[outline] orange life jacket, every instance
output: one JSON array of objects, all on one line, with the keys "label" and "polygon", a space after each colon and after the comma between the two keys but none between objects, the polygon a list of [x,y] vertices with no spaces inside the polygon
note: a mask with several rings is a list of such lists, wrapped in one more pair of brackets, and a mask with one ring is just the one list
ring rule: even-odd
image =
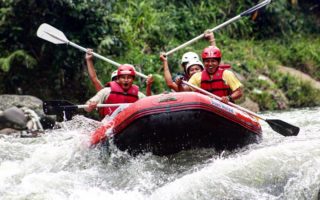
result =
[{"label": "orange life jacket", "polygon": [[201,88],[216,95],[220,97],[225,96],[227,96],[231,94],[231,90],[229,85],[225,84],[224,80],[222,78],[223,73],[225,69],[228,69],[225,66],[221,67],[219,65],[219,67],[213,75],[212,80],[206,70],[203,70],[201,76]]},{"label": "orange life jacket", "polygon": [[[113,81],[108,83],[107,82],[106,86],[111,88],[111,91],[107,99],[105,99],[104,104],[108,104],[127,103],[132,103],[138,100],[139,99],[138,95],[139,89],[139,87],[133,84],[129,90],[125,92],[122,88],[117,82]],[[104,107],[99,110],[100,116],[102,118],[107,115],[111,115],[118,107]]]}]

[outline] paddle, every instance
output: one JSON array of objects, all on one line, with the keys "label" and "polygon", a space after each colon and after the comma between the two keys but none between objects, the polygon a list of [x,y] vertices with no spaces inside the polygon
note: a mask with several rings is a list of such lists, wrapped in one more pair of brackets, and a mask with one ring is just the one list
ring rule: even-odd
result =
[{"label": "paddle", "polygon": [[[221,28],[235,21],[240,19],[241,17],[250,15],[250,14],[259,9],[265,6],[271,2],[271,0],[266,0],[262,2],[245,11],[238,15],[219,25],[212,29],[210,29],[210,32],[212,32],[216,31]],[[166,57],[167,56],[187,46],[204,37],[204,34],[201,34],[193,39],[165,53]]]},{"label": "paddle", "polygon": [[[48,101],[43,101],[43,110],[46,115],[57,115],[61,116],[64,114],[65,114],[67,119],[71,119],[72,115],[74,114],[77,109],[86,108],[90,106],[88,105],[76,105],[68,101],[62,100],[50,100]],[[121,104],[98,104],[97,106],[98,108],[105,107],[114,107],[122,105],[126,105],[130,103],[123,103]]]},{"label": "paddle", "polygon": [[[229,105],[247,113],[268,123],[273,130],[284,136],[294,136],[298,135],[300,128],[278,119],[266,119],[253,112],[233,103],[229,102],[228,105]],[[188,81],[182,81],[184,84],[197,90],[203,93],[220,101],[221,101],[221,98],[205,90],[187,82]]]},{"label": "paddle", "polygon": [[[66,44],[74,47],[82,51],[87,52],[87,49],[72,42],[67,39],[63,32],[48,24],[44,23],[42,24],[41,24],[37,31],[37,35],[38,37],[48,41],[55,44]],[[94,52],[92,52],[93,56],[94,56],[107,62],[118,67],[122,64],[120,64],[100,55]],[[136,74],[141,77],[143,78],[147,78],[147,76],[141,73],[136,71]]]}]

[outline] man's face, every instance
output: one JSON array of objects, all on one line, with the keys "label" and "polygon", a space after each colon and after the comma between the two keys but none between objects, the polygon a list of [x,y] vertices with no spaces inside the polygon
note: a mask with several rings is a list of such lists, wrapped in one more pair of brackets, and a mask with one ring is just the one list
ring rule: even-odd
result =
[{"label": "man's face", "polygon": [[119,77],[118,75],[118,79],[117,81],[124,91],[125,91],[129,90],[133,83],[134,79],[135,78],[131,75],[120,75]]},{"label": "man's face", "polygon": [[204,59],[203,61],[206,71],[210,74],[216,73],[215,72],[218,68],[219,64],[219,60],[214,58],[206,58],[208,59]]}]

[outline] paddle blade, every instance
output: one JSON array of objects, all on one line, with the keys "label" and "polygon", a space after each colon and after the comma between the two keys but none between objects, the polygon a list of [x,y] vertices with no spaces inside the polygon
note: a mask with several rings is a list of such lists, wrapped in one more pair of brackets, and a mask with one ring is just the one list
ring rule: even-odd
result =
[{"label": "paddle blade", "polygon": [[298,135],[300,128],[283,121],[276,119],[266,119],[265,121],[270,125],[273,130],[279,133],[284,136],[294,136]]},{"label": "paddle blade", "polygon": [[61,100],[52,100],[50,101],[44,101],[43,104],[43,110],[46,115],[57,115],[59,119],[60,120],[65,119],[69,120],[72,119],[72,116],[78,108],[79,107],[67,101]]},{"label": "paddle blade", "polygon": [[69,41],[64,34],[64,33],[52,26],[48,24],[44,23],[42,24],[41,24],[37,31],[37,35],[38,37],[53,43],[56,44],[61,44],[68,43]]}]

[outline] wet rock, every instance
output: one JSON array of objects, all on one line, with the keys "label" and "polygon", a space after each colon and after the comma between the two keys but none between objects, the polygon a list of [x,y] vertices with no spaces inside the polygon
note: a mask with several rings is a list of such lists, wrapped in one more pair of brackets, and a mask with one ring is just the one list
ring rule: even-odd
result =
[{"label": "wet rock", "polygon": [[29,133],[37,131],[41,131],[44,129],[52,129],[54,126],[56,121],[55,116],[46,116],[43,112],[42,106],[43,102],[39,99],[33,96],[27,95],[0,95],[0,133],[5,134],[11,134],[14,132],[21,132],[21,130],[26,131]]},{"label": "wet rock", "polygon": [[314,79],[310,76],[309,75],[302,72],[293,68],[291,68],[283,66],[279,66],[279,71],[285,74],[290,74],[290,75],[295,77],[300,80],[305,82],[309,82],[311,86],[315,88],[316,89],[320,90],[320,82]]},{"label": "wet rock", "polygon": [[250,110],[250,111],[255,112],[259,112],[260,108],[259,110],[259,106],[256,102],[252,101],[249,97],[245,97],[245,99],[239,104],[240,106]]},{"label": "wet rock", "polygon": [[19,134],[19,131],[15,129],[11,128],[3,128],[5,129],[0,129],[0,135],[11,135],[15,133]]},{"label": "wet rock", "polygon": [[[278,88],[278,86],[268,77],[264,75],[259,75],[257,79],[259,80],[261,88],[255,88],[252,92],[256,95],[261,98],[265,98],[264,100],[265,104],[261,105],[260,105],[262,109],[272,109],[283,110],[288,109],[289,100],[287,98],[282,90]],[[276,105],[271,105],[273,104],[269,102],[275,102]]]},{"label": "wet rock", "polygon": [[35,111],[38,115],[43,116],[44,114],[42,108],[42,100],[36,97],[28,95],[11,95],[8,94],[4,95],[0,95],[0,110],[5,110],[12,107],[12,106],[21,107],[26,107],[31,109]]},{"label": "wet rock", "polygon": [[270,94],[277,103],[277,109],[281,110],[285,110],[288,109],[289,100],[287,98],[281,90],[277,89],[278,90],[269,91]]}]

